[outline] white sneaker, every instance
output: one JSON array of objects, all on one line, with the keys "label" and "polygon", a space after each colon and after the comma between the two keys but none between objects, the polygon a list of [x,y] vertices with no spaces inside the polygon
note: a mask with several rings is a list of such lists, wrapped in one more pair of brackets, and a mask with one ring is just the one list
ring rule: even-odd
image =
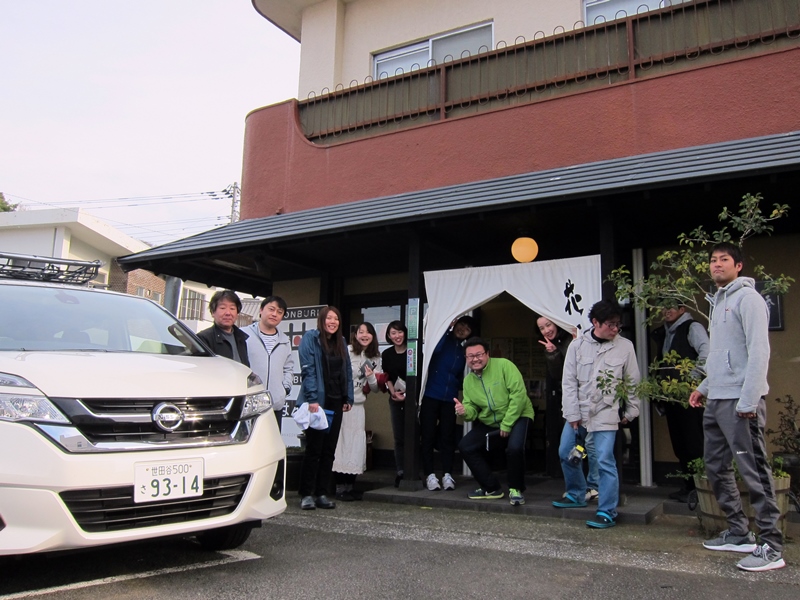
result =
[{"label": "white sneaker", "polygon": [[432,473],[428,475],[426,482],[427,489],[430,491],[436,491],[441,489],[440,481],[436,476]]},{"label": "white sneaker", "polygon": [[453,478],[450,473],[445,473],[442,479],[443,489],[446,491],[455,489],[455,482]]}]

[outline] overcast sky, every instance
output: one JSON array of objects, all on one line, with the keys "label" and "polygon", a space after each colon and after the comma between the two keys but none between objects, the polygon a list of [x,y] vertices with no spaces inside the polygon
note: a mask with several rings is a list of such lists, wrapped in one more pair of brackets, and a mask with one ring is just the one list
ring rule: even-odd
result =
[{"label": "overcast sky", "polygon": [[228,198],[200,200],[199,192],[221,191],[241,178],[244,120],[251,110],[297,96],[300,45],[259,15],[247,0],[0,0],[0,189],[9,201],[29,210],[83,204],[84,208],[138,239],[157,244],[200,231],[224,221],[231,212]]}]

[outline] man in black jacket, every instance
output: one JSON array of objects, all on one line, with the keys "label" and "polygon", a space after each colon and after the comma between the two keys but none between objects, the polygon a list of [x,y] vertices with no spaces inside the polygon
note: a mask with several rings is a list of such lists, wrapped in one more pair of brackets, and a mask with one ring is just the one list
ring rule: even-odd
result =
[{"label": "man in black jacket", "polygon": [[213,326],[198,333],[199,337],[209,346],[214,353],[236,361],[249,367],[249,361],[246,342],[248,335],[238,328],[235,324],[242,307],[241,301],[236,293],[231,290],[217,291],[212,297],[209,303],[209,309],[214,321]]},{"label": "man in black jacket", "polygon": [[[682,358],[689,358],[695,361],[695,374],[702,379],[704,366],[709,350],[709,337],[705,327],[692,319],[685,306],[675,305],[663,308],[664,324],[652,332],[652,336],[657,346],[657,356],[660,361],[669,351],[674,351]],[[686,407],[676,402],[666,402],[663,407],[674,452],[679,461],[682,473],[689,474],[688,463],[695,459],[703,457],[704,438],[703,429],[703,408]],[[686,503],[689,493],[694,487],[693,479],[685,479],[684,487],[677,492],[670,494],[670,498]]]}]

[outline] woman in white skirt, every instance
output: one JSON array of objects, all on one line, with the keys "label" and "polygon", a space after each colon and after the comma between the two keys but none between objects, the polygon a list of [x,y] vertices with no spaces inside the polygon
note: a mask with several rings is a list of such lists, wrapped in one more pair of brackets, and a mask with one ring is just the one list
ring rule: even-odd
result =
[{"label": "woman in white skirt", "polygon": [[371,323],[365,322],[360,325],[351,337],[351,344],[348,348],[353,374],[353,391],[354,403],[352,409],[343,416],[333,467],[336,484],[336,498],[342,501],[360,500],[361,495],[354,492],[353,487],[356,477],[366,470],[366,449],[365,410],[366,392],[377,392],[379,388],[376,373],[381,371],[381,357],[375,328]]}]

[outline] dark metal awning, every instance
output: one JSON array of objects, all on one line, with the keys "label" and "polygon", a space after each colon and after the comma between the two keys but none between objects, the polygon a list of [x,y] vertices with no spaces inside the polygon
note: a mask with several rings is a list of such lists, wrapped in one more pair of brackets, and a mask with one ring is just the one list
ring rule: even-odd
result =
[{"label": "dark metal awning", "polygon": [[[452,219],[476,218],[504,214],[507,226],[513,227],[520,219],[509,215],[509,211],[535,211],[537,207],[562,205],[569,202],[628,194],[651,190],[797,171],[800,166],[800,132],[787,133],[628,157],[347,203],[242,221],[118,259],[124,270],[140,268],[216,285],[233,285],[234,280],[242,291],[248,291],[281,279],[295,279],[317,275],[330,268],[334,254],[339,254],[336,264],[350,264],[356,272],[360,257],[374,256],[374,251],[359,251],[360,243],[391,247],[392,231],[404,228],[405,233],[419,226],[436,227],[443,235]],[[401,260],[395,265],[390,259],[383,272],[403,271],[404,253],[400,251]],[[640,201],[635,210],[645,208]],[[486,234],[487,227],[476,230]]]}]

